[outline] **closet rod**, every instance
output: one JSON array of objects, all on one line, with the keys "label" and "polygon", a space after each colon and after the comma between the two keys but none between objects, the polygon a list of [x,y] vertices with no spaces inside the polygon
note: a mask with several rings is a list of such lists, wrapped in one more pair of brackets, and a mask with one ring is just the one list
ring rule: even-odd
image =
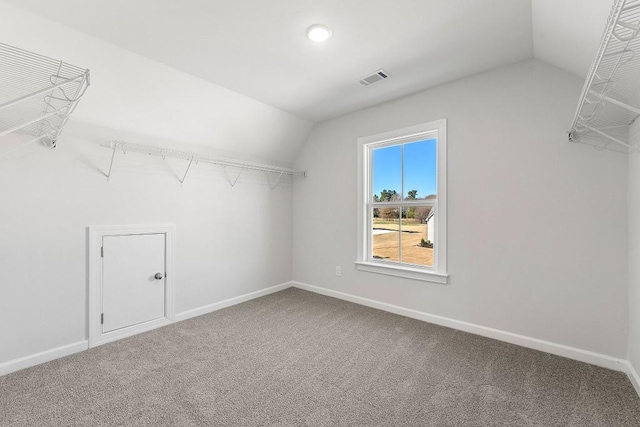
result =
[{"label": "closet rod", "polygon": [[[121,150],[125,153],[128,151],[163,157],[176,158],[189,161],[189,168],[192,162],[201,162],[223,166],[236,167],[245,170],[254,170],[272,173],[277,173],[281,175],[298,176],[306,177],[306,172],[288,168],[265,164],[245,161],[228,158],[203,155],[198,153],[140,144],[121,141],[112,141],[103,147],[113,149],[112,162],[116,151]],[[111,166],[109,172],[108,179],[111,171]]]}]

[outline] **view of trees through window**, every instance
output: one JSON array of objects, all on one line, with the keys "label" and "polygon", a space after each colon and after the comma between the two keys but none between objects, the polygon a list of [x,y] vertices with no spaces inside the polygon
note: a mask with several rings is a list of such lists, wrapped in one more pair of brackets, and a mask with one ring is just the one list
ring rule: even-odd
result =
[{"label": "view of trees through window", "polygon": [[372,258],[377,259],[432,267],[434,264],[434,257],[436,209],[436,139],[393,145],[373,150],[373,171],[371,215]]}]

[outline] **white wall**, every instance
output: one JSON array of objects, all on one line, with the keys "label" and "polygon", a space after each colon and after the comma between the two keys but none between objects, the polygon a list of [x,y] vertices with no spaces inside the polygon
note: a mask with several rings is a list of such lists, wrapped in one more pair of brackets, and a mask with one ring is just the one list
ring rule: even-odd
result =
[{"label": "white wall", "polygon": [[177,227],[177,313],[289,281],[291,277],[291,184],[271,190],[262,174],[243,176],[233,190],[215,167],[200,165],[193,168],[183,188],[175,176],[184,173],[186,162],[171,162],[132,153],[117,156],[112,181],[108,184],[103,173],[109,166],[110,152],[98,146],[110,140],[123,138],[144,143],[201,144],[206,152],[237,152],[240,157],[263,158],[287,165],[313,124],[276,109],[6,5],[0,3],[0,41],[68,61],[92,70],[92,83],[54,151],[34,145],[9,151],[4,148],[17,146],[7,138],[0,140],[0,363],[87,339],[87,226],[95,225],[173,222]]},{"label": "white wall", "polygon": [[[567,132],[584,81],[538,61],[526,61],[319,124],[313,131],[294,164],[308,171],[308,178],[294,187],[293,276],[296,281],[421,311],[617,357],[625,357],[627,336],[627,156],[599,151],[585,145],[567,143]],[[352,267],[356,257],[356,138],[443,118],[448,118],[449,254],[450,284],[440,285],[357,271]],[[335,265],[342,265],[342,277],[334,276]]]},{"label": "white wall", "polygon": [[87,339],[87,225],[176,223],[176,266],[177,272],[176,309],[178,313],[289,281],[291,276],[291,185],[272,190],[261,175],[242,177],[233,189],[213,166],[196,165],[182,187],[174,175],[184,172],[185,162],[168,162],[135,153],[117,155],[111,182],[101,173],[109,166],[110,151],[82,140],[61,137],[58,149],[49,150],[36,146],[0,158],[0,262],[2,270],[0,308],[0,363]]},{"label": "white wall", "polygon": [[[629,232],[628,242],[629,254],[628,262],[629,268],[629,352],[628,357],[636,372],[640,372],[640,153],[636,151],[629,155],[628,164],[628,210]],[[640,145],[640,120],[636,120],[630,128],[630,142]]]}]

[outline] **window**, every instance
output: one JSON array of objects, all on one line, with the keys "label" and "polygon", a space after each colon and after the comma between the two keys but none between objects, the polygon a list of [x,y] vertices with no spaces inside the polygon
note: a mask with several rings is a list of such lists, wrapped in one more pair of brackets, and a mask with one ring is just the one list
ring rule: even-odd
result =
[{"label": "window", "polygon": [[355,266],[360,270],[440,283],[446,283],[446,119],[358,139],[358,195],[358,259]]}]

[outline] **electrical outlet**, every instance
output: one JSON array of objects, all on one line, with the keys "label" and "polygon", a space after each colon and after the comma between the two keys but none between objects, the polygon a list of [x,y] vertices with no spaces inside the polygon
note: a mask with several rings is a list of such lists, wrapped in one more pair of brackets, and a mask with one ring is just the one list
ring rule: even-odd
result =
[{"label": "electrical outlet", "polygon": [[341,277],[341,266],[336,266],[335,269],[335,275],[339,277]]}]

